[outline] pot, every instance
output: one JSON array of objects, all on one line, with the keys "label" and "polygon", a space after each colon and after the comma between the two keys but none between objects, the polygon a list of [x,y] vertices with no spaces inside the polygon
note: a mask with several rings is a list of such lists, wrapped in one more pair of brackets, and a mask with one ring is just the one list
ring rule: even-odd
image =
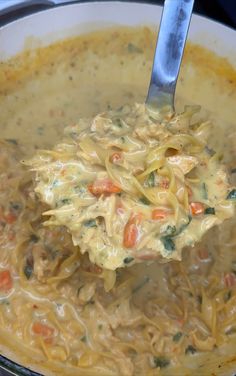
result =
[{"label": "pot", "polygon": [[[88,32],[103,29],[112,26],[134,26],[147,25],[153,28],[159,23],[161,15],[161,7],[148,4],[110,1],[108,2],[95,2],[70,4],[59,6],[36,13],[17,20],[6,25],[0,28],[0,52],[1,60],[6,60],[23,51],[26,46],[31,48],[47,46],[59,40],[79,35]],[[194,43],[200,45],[225,58],[236,68],[236,31],[210,20],[197,15],[193,15],[189,33],[189,40]],[[38,374],[11,361],[1,355],[0,360],[0,366],[15,375],[29,375],[33,376]],[[63,1],[48,1],[46,0],[38,3],[49,5],[57,4]],[[0,10],[6,12],[1,5]],[[18,8],[20,2],[16,1]],[[28,4],[32,4],[31,0]]]}]

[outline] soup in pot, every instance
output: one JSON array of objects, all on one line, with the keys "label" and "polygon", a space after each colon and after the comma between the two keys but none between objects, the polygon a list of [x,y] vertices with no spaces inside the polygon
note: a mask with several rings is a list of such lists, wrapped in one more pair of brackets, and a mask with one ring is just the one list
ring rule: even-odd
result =
[{"label": "soup in pot", "polygon": [[[148,265],[140,264],[118,269],[115,274],[90,262],[86,254],[80,254],[65,226],[44,226],[45,218],[42,214],[49,208],[46,204],[42,204],[34,190],[34,174],[20,162],[32,157],[38,149],[52,148],[62,137],[65,126],[77,124],[79,119],[128,104],[144,101],[149,80],[156,37],[155,33],[147,27],[137,29],[112,29],[67,40],[39,50],[27,51],[13,59],[1,64],[0,83],[1,127],[0,172],[0,336],[2,353],[25,366],[38,370],[46,375],[134,375],[179,374],[204,375],[208,372],[218,373],[235,358],[236,334],[236,278],[235,219],[228,220],[218,228],[213,227],[195,247],[184,249],[182,262],[174,261],[164,264],[152,263]],[[186,49],[177,92],[177,108],[181,110],[184,104],[199,104],[203,107],[198,120],[211,119],[213,124],[212,134],[208,148],[216,150],[225,164],[234,185],[236,174],[235,156],[236,151],[235,136],[236,71],[224,60],[197,46],[189,44]],[[234,202],[236,194],[234,189],[229,192],[229,201]],[[104,281],[114,288],[104,290]],[[92,228],[88,222],[88,232]]]}]

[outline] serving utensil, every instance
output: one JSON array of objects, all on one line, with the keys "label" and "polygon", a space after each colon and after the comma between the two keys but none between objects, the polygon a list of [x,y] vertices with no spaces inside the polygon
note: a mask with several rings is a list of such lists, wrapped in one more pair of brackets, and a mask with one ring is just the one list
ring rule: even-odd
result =
[{"label": "serving utensil", "polygon": [[150,84],[146,101],[146,104],[155,110],[158,109],[168,108],[174,113],[174,100],[177,81],[189,27],[193,8],[194,0],[165,0],[161,20],[154,58]]}]

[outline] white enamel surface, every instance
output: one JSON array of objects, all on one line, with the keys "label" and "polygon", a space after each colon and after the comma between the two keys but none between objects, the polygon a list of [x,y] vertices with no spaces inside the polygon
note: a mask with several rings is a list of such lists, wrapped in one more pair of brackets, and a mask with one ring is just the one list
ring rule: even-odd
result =
[{"label": "white enamel surface", "polygon": [[[63,6],[34,14],[21,19],[0,28],[0,59],[4,60],[20,52],[24,48],[31,48],[50,44],[60,39],[78,35],[82,33],[107,27],[117,25],[135,26],[146,25],[156,28],[160,20],[161,12],[161,7],[155,5],[117,2],[90,2],[92,3],[75,4]],[[189,39],[193,42],[204,46],[220,55],[228,58],[232,64],[236,66],[236,31],[205,18],[194,15],[190,26]]]}]

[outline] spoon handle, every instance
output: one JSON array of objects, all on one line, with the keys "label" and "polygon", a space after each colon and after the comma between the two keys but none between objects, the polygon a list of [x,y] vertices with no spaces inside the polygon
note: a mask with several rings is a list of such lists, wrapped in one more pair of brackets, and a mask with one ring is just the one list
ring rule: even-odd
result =
[{"label": "spoon handle", "polygon": [[155,109],[159,109],[169,105],[174,112],[174,98],[177,80],[186,40],[187,36],[193,8],[194,0],[165,0],[161,20],[157,42],[154,59],[150,84],[146,101],[146,104],[151,106]]}]

